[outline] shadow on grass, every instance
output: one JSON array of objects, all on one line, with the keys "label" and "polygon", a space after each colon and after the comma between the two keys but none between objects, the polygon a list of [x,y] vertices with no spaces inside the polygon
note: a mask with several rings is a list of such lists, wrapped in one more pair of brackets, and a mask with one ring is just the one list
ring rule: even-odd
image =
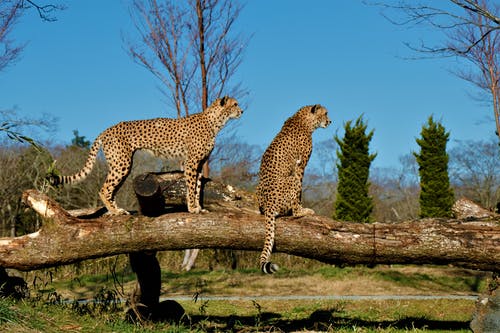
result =
[{"label": "shadow on grass", "polygon": [[410,330],[414,329],[437,330],[469,330],[469,321],[442,321],[410,317],[397,320],[377,321],[341,317],[328,310],[317,310],[311,314],[308,318],[292,320],[283,318],[280,314],[269,312],[262,313],[258,316],[209,316],[197,315],[191,316],[186,324],[192,327],[203,327],[203,330],[209,332],[222,331],[238,331],[251,329],[266,330],[280,330],[285,332],[307,330],[315,330],[325,331],[345,328],[388,329],[393,329]]},{"label": "shadow on grass", "polygon": [[443,290],[448,290],[450,291],[459,290],[471,292],[480,292],[483,282],[490,273],[484,272],[474,272],[466,269],[449,273],[445,276],[434,275],[419,273],[405,273],[393,270],[381,271],[375,271],[372,273],[386,281],[396,283],[402,286],[408,286],[424,290],[426,287],[436,289],[437,285]]}]

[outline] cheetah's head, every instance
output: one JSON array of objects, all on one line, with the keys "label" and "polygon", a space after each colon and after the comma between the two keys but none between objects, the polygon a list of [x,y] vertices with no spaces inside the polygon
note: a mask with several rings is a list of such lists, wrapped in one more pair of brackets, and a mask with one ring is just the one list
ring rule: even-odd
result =
[{"label": "cheetah's head", "polygon": [[243,111],[239,106],[237,100],[230,97],[226,96],[221,98],[216,99],[209,108],[213,112],[217,114],[219,118],[225,119],[227,120],[233,118],[238,118],[242,115]]},{"label": "cheetah's head", "polygon": [[317,128],[319,127],[326,128],[331,122],[331,121],[328,116],[328,110],[324,107],[318,104],[310,106],[309,118],[312,122],[313,128]]}]

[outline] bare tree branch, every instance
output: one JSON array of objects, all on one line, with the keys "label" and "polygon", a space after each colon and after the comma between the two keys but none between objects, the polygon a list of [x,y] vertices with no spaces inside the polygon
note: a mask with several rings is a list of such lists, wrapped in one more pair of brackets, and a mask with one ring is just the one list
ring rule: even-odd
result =
[{"label": "bare tree branch", "polygon": [[[500,88],[499,84],[500,74],[500,4],[486,0],[449,0],[450,8],[441,3],[439,7],[435,6],[435,1],[423,1],[430,4],[416,4],[412,1],[400,1],[394,5],[390,1],[374,3],[387,11],[392,11],[393,13],[383,15],[394,24],[403,25],[427,25],[443,33],[447,41],[437,46],[429,46],[424,43],[417,47],[406,43],[409,48],[420,53],[443,57],[459,57],[472,63],[476,69],[467,72],[460,68],[455,72],[457,76],[471,83],[489,95],[493,110],[496,128],[496,134],[500,137]],[[398,15],[403,13],[403,19],[393,19],[394,11]]]},{"label": "bare tree branch", "polygon": [[499,29],[500,23],[500,19],[495,13],[495,15],[477,1],[471,0],[462,0],[464,1],[456,0],[449,0],[452,2],[466,10],[472,12],[476,13],[493,22],[498,26],[491,28],[495,29]]},{"label": "bare tree branch", "polygon": [[37,119],[33,118],[23,118],[17,113],[15,109],[5,110],[0,110],[0,133],[6,134],[9,139],[22,143],[28,143],[36,149],[40,151],[43,148],[25,132],[28,132],[28,128],[35,129],[40,129],[45,131],[49,131],[54,128],[54,124],[56,123],[56,119],[49,115],[44,115]]},{"label": "bare tree branch", "polygon": [[128,43],[129,52],[134,61],[142,65],[157,77],[166,88],[160,88],[176,108],[178,117],[189,114],[190,104],[188,95],[195,68],[194,64],[190,60],[192,53],[192,42],[189,38],[186,20],[187,14],[186,9],[167,1],[161,5],[157,0],[135,0],[130,10],[130,14],[141,37],[141,44]]},{"label": "bare tree branch", "polygon": [[38,4],[38,1],[26,0],[18,0],[18,7],[24,9],[35,8],[38,13],[39,17],[44,21],[51,22],[57,21],[57,18],[53,15],[56,11],[65,9],[67,7],[63,5],[48,4],[44,5]]},{"label": "bare tree branch", "polygon": [[2,2],[0,5],[0,71],[7,67],[7,65],[14,63],[19,56],[25,45],[14,46],[12,40],[9,39],[9,35],[12,30],[13,26],[15,25],[20,14],[20,7],[16,5],[9,2]]},{"label": "bare tree branch", "polygon": [[234,75],[241,62],[245,46],[248,42],[248,37],[241,34],[236,34],[232,33],[234,24],[240,14],[243,7],[238,2],[227,0],[191,0],[190,5],[197,10],[193,10],[196,14],[197,29],[192,29],[192,34],[199,52],[197,56],[200,61],[200,72],[205,72],[206,78],[201,80],[200,93],[200,97],[203,105],[204,99],[211,100],[222,95],[230,90],[230,95],[240,97],[246,93],[239,83],[233,84],[232,89],[228,87],[231,79]]},{"label": "bare tree branch", "polygon": [[38,1],[26,0],[2,0],[0,3],[0,72],[8,66],[14,63],[19,57],[24,48],[24,44],[18,45],[14,45],[14,43],[9,37],[10,34],[18,19],[22,14],[24,10],[31,8],[35,8],[43,21],[51,22],[56,20],[56,17],[52,15],[55,11],[64,9],[66,6],[51,4],[43,5],[39,5]]},{"label": "bare tree branch", "polygon": [[[404,26],[413,25],[426,25],[446,33],[462,27],[480,27],[483,33],[461,49],[450,49],[445,46],[444,47],[434,46],[430,47],[424,44],[419,47],[411,47],[414,49],[424,52],[435,53],[441,55],[452,56],[458,53],[464,54],[471,50],[492,32],[500,30],[500,18],[497,14],[498,9],[498,5],[489,4],[486,0],[449,0],[458,7],[448,9],[445,5],[438,7],[435,6],[435,1],[423,1],[429,5],[422,4],[422,2],[416,3],[413,1],[397,1],[397,4],[393,4],[394,1],[389,0],[384,2],[376,2],[364,1],[368,4],[378,6],[385,11],[381,14],[392,23],[398,25]],[[480,24],[474,15],[484,18]],[[453,9],[463,9],[461,11]]]}]

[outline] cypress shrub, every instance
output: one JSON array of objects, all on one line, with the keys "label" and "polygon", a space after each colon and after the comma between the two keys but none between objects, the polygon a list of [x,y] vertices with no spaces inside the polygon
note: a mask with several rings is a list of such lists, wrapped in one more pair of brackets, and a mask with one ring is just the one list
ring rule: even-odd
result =
[{"label": "cypress shrub", "polygon": [[422,127],[421,138],[415,140],[420,147],[420,153],[413,153],[419,166],[420,186],[420,194],[419,198],[420,208],[420,217],[452,217],[452,211],[451,209],[454,202],[454,194],[449,182],[448,167],[448,163],[449,157],[446,151],[446,147],[449,136],[442,124],[435,122],[432,116],[428,119],[427,124]]},{"label": "cypress shrub", "polygon": [[369,144],[372,138],[374,131],[366,133],[367,125],[363,122],[362,117],[358,117],[353,126],[350,120],[344,126],[345,132],[343,140],[336,136],[334,137],[339,146],[337,154],[339,160],[338,167],[338,182],[337,195],[335,206],[334,219],[346,221],[367,222],[371,222],[371,214],[373,210],[373,202],[368,193],[370,184],[368,182],[370,166],[377,154],[369,154]]}]

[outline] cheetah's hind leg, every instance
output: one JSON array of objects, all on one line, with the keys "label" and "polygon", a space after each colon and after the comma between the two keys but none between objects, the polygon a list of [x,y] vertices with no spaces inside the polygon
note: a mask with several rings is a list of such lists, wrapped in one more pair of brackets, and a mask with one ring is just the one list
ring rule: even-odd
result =
[{"label": "cheetah's hind leg", "polygon": [[200,213],[208,213],[209,211],[207,209],[203,208],[201,204],[202,204],[200,199],[201,195],[202,185],[202,173],[200,172],[198,172],[197,177],[196,187],[196,191],[195,202],[198,203],[198,204],[200,208]]},{"label": "cheetah's hind leg", "polygon": [[198,171],[198,161],[194,159],[185,161],[185,168],[184,172],[186,183],[187,190],[186,197],[187,208],[189,213],[193,213],[197,214],[203,212],[199,200],[200,196],[201,182],[201,176]]},{"label": "cheetah's hind leg", "polygon": [[122,208],[118,207],[113,197],[110,197],[109,193],[105,190],[101,190],[99,194],[99,197],[106,207],[108,211],[105,215],[130,215],[130,213],[126,210]]},{"label": "cheetah's hind leg", "polygon": [[116,156],[126,156],[128,159],[128,163],[124,166],[120,167],[118,158],[107,158],[110,154],[105,152],[107,159],[109,168],[108,174],[104,183],[99,193],[99,197],[106,207],[109,215],[130,215],[125,209],[118,207],[115,200],[115,196],[117,192],[123,183],[130,172],[132,163],[132,155],[127,156],[126,154],[116,154]]}]

